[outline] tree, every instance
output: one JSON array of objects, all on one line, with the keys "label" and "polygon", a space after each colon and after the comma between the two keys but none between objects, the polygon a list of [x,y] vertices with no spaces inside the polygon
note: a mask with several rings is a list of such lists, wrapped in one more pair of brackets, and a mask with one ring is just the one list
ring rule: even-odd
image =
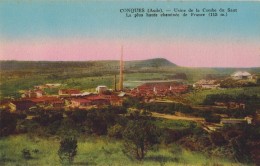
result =
[{"label": "tree", "polygon": [[76,156],[77,152],[77,139],[73,138],[63,138],[65,139],[61,140],[60,144],[60,148],[59,149],[58,154],[60,158],[63,163],[67,163],[67,161],[70,165],[73,161],[75,156]]},{"label": "tree", "polygon": [[123,133],[124,143],[125,152],[131,154],[129,155],[133,155],[136,159],[141,160],[143,159],[146,153],[154,144],[158,143],[158,133],[156,128],[155,125],[151,124],[149,120],[145,119],[142,119],[138,118],[140,119],[130,120],[128,123],[126,128]]},{"label": "tree", "polygon": [[11,113],[8,111],[4,110],[0,110],[0,137],[5,136],[7,136],[13,133],[16,129],[17,119],[16,114],[12,113]]},{"label": "tree", "polygon": [[117,124],[113,126],[108,129],[108,136],[116,138],[122,138],[123,126],[119,125],[121,124]]}]

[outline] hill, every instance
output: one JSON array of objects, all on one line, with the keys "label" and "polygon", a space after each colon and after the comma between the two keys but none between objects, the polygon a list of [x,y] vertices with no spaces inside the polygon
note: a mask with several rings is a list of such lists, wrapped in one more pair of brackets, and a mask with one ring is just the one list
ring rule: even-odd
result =
[{"label": "hill", "polygon": [[153,67],[157,68],[160,67],[167,67],[165,66],[170,67],[168,66],[173,67],[177,66],[177,65],[171,62],[166,59],[162,58],[157,58],[153,59],[144,60],[134,61],[128,61],[127,60],[126,65],[131,68],[136,68]]},{"label": "hill", "polygon": [[[89,68],[93,67],[104,68],[110,67],[108,68],[118,68],[119,66],[119,61],[113,60],[107,60],[105,61],[0,61],[0,69],[3,70],[25,70],[30,69],[28,70],[37,69],[49,69],[53,68],[57,69],[62,68]],[[157,59],[153,59],[134,61],[126,61],[125,63],[125,67],[128,68],[133,68],[152,67],[156,67],[173,66],[177,66],[166,59],[160,58],[155,58]]]}]

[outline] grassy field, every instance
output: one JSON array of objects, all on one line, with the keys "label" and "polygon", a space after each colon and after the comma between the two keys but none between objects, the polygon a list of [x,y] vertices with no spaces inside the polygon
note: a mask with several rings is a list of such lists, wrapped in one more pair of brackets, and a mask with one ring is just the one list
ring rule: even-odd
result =
[{"label": "grassy field", "polygon": [[260,96],[260,87],[246,87],[242,88],[237,88],[221,89],[203,90],[201,90],[193,91],[189,93],[184,95],[185,99],[186,99],[191,103],[195,105],[202,104],[207,95],[214,94],[227,94],[235,96],[241,94],[250,95],[256,95]]},{"label": "grassy field", "polygon": [[188,128],[193,124],[195,125],[195,122],[182,120],[170,120],[161,118],[157,118],[154,122],[155,125],[160,128],[167,128],[175,130],[187,129]]},{"label": "grassy field", "polygon": [[[73,164],[78,165],[100,165],[104,166],[113,165],[160,165],[203,165],[207,166],[214,165],[240,165],[227,160],[216,158],[208,157],[199,153],[188,151],[178,146],[179,145],[159,146],[154,150],[149,152],[143,161],[137,161],[126,156],[122,151],[122,142],[114,140],[104,137],[91,137],[87,138],[81,138],[78,143],[78,152]],[[41,166],[50,165],[61,165],[57,152],[59,147],[59,143],[58,139],[51,138],[49,139],[43,139],[36,137],[31,138],[26,135],[18,135],[16,136],[12,136],[5,138],[0,138],[0,146],[1,152],[0,165],[37,165]],[[25,148],[31,150],[38,149],[39,151],[37,154],[32,152],[32,159],[23,159],[21,151]]]}]

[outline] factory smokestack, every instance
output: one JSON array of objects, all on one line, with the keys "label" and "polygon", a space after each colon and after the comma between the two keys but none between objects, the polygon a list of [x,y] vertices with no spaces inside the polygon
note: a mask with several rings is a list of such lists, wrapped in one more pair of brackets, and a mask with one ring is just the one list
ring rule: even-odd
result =
[{"label": "factory smokestack", "polygon": [[117,82],[116,75],[114,75],[114,90],[117,91]]},{"label": "factory smokestack", "polygon": [[123,61],[123,46],[121,46],[121,51],[120,66],[120,71],[119,86],[119,91],[122,91],[123,89],[123,68],[124,68],[123,64],[124,66]]}]

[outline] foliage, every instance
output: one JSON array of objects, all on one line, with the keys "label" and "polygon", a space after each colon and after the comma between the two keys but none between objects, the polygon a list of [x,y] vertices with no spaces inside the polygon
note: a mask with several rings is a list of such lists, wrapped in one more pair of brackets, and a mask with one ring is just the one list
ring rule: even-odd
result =
[{"label": "foliage", "polygon": [[0,137],[5,136],[12,134],[15,130],[16,129],[17,119],[16,114],[12,113],[8,112],[10,111],[0,110]]},{"label": "foliage", "polygon": [[73,138],[65,138],[60,141],[60,146],[58,152],[58,154],[62,162],[63,163],[67,163],[67,162],[71,164],[71,162],[72,164],[75,156],[76,156],[77,152],[77,139]]},{"label": "foliage", "polygon": [[29,149],[24,148],[21,152],[24,159],[28,159],[27,160],[32,158],[31,153]]},{"label": "foliage", "polygon": [[260,92],[260,88],[259,86],[257,87],[246,87],[236,88],[218,89],[210,89],[196,90],[191,92],[186,95],[185,96],[185,97],[188,101],[194,105],[203,104],[205,99],[206,99],[207,95],[218,94],[225,94],[230,95],[235,97],[241,94],[247,95],[250,96],[256,95],[259,97]]},{"label": "foliage", "polygon": [[203,111],[202,116],[203,117],[204,117],[206,122],[217,123],[219,123],[221,119],[221,116],[219,115],[215,115],[210,111]]},{"label": "foliage", "polygon": [[147,152],[154,144],[158,143],[158,135],[156,127],[152,124],[151,124],[149,120],[143,119],[139,119],[137,120],[130,120],[128,123],[126,128],[123,133],[124,143],[124,149],[126,153],[128,153],[133,156],[138,160],[142,160]]},{"label": "foliage", "polygon": [[211,132],[210,138],[211,142],[215,145],[218,146],[222,146],[226,144],[227,142],[221,132],[213,132],[212,134]]},{"label": "foliage", "polygon": [[122,138],[122,134],[124,129],[123,126],[122,126],[118,124],[117,124],[113,126],[111,126],[108,130],[108,136],[111,137],[118,138],[116,139]]},{"label": "foliage", "polygon": [[246,103],[252,105],[256,104],[260,102],[260,97],[259,97],[256,95],[246,95],[242,93],[236,96],[231,95],[227,94],[215,94],[207,95],[204,101],[204,104],[208,105],[212,105],[216,102],[222,102],[224,103],[233,102]]},{"label": "foliage", "polygon": [[243,87],[252,87],[257,85],[255,81],[253,82],[254,81],[242,80],[236,80],[229,78],[230,79],[226,79],[222,81],[221,80],[220,87],[223,88],[228,88]]},{"label": "foliage", "polygon": [[138,98],[128,98],[128,99],[124,101],[124,107],[131,107],[139,109],[143,109],[148,111],[161,113],[170,114],[174,114],[176,110],[177,111],[183,113],[193,113],[194,111],[190,105],[188,105],[180,103],[143,103],[141,102],[142,100]]}]

